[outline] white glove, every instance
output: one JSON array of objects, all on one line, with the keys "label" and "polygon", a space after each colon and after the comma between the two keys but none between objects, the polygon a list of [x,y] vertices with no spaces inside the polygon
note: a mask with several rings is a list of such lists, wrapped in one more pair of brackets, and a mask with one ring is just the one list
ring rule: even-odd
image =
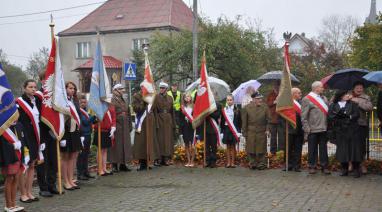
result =
[{"label": "white glove", "polygon": [[239,138],[242,137],[242,133],[237,133],[237,134]]},{"label": "white glove", "polygon": [[80,136],[82,147],[84,147],[84,142],[85,138],[82,136],[81,138]]},{"label": "white glove", "polygon": [[220,135],[220,139],[222,140],[224,136],[224,134],[222,132]]},{"label": "white glove", "polygon": [[30,156],[28,155],[24,157],[24,164],[28,164],[30,160]]},{"label": "white glove", "polygon": [[63,147],[67,146],[66,145],[66,140],[61,140],[60,142],[60,146]]},{"label": "white glove", "polygon": [[39,151],[39,157],[40,161],[44,161],[44,157],[41,151]]},{"label": "white glove", "polygon": [[113,137],[116,130],[116,127],[111,127],[110,135],[109,136],[110,138]]},{"label": "white glove", "polygon": [[16,140],[13,144],[15,150],[20,150],[21,148],[21,142],[18,140]]},{"label": "white glove", "polygon": [[45,149],[45,143],[42,143],[40,146],[40,151],[44,151]]}]

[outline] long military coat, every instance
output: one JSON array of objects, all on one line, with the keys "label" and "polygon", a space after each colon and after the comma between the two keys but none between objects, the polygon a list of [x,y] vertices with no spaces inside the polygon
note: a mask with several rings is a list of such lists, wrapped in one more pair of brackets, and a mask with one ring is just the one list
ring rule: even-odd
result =
[{"label": "long military coat", "polygon": [[[147,152],[149,152],[150,160],[151,161],[159,158],[160,156],[159,148],[157,140],[156,129],[156,117],[152,111],[148,112],[147,113],[148,105],[145,101],[144,103],[141,93],[136,93],[133,97],[133,101],[132,103],[134,112],[135,112],[137,117],[141,117],[146,110],[146,117],[144,118],[140,132],[137,131],[137,126],[135,123],[135,135],[134,140],[133,155],[134,159],[140,159],[147,160]],[[148,142],[149,145],[147,145],[147,140]]]},{"label": "long military coat", "polygon": [[132,154],[131,139],[130,133],[132,130],[132,125],[131,114],[130,109],[122,97],[114,95],[111,103],[114,105],[116,114],[116,130],[114,136],[115,140],[114,144],[110,149],[109,157],[109,161],[113,163],[118,163],[125,164],[129,162],[132,158]]},{"label": "long military coat", "polygon": [[268,124],[270,120],[270,114],[269,110],[267,106],[263,104],[257,107],[254,103],[249,103],[242,111],[242,132],[246,139],[246,150],[247,154],[264,154],[267,152],[266,147],[267,147],[266,138],[266,131],[268,127]]}]

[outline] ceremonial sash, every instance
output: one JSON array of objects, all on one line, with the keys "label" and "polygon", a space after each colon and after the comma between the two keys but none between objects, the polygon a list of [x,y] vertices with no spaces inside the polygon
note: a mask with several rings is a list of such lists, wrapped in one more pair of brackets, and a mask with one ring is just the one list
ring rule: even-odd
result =
[{"label": "ceremonial sash", "polygon": [[187,109],[186,111],[183,105],[181,107],[181,112],[183,113],[190,123],[192,123],[193,119],[192,114],[189,114],[187,111]]},{"label": "ceremonial sash", "polygon": [[328,114],[328,107],[322,98],[316,96],[315,94],[309,93],[306,97],[315,105],[326,115]]},{"label": "ceremonial sash", "polygon": [[83,116],[85,116],[85,117],[88,121],[90,118],[88,113],[86,112],[88,111],[83,110],[85,109],[80,108],[80,111]]},{"label": "ceremonial sash", "polygon": [[[9,143],[13,145],[13,144],[18,140],[17,135],[15,135],[13,131],[9,128],[5,130],[2,135],[6,140]],[[18,156],[19,161],[21,161],[21,150],[15,150],[16,154],[17,158]],[[23,164],[23,162],[21,162],[22,166],[23,173],[27,168],[27,164]]]},{"label": "ceremonial sash", "polygon": [[42,102],[43,98],[43,93],[40,91],[36,91],[35,94],[36,98],[37,96]]},{"label": "ceremonial sash", "polygon": [[75,105],[72,103],[74,102],[68,101],[69,106],[71,115],[72,117],[75,121],[78,127],[80,127],[80,118],[77,112]]},{"label": "ceremonial sash", "polygon": [[223,108],[223,115],[228,126],[230,130],[234,136],[237,142],[239,143],[240,141],[240,135],[239,137],[238,132],[233,122],[234,121],[230,119],[227,114],[226,109],[227,108]]},{"label": "ceremonial sash", "polygon": [[33,110],[29,104],[24,100],[23,101],[22,97],[19,97],[17,100],[18,105],[22,108],[27,115],[31,121],[32,127],[33,125],[34,133],[39,147],[40,144],[40,135],[39,120],[37,120],[33,114]]},{"label": "ceremonial sash", "polygon": [[[221,145],[220,142],[221,144],[220,139],[221,141],[220,136],[220,132],[218,123],[212,118],[210,117],[208,117],[208,120],[213,128],[215,132],[217,139],[217,144],[220,146]],[[205,140],[204,142],[206,142]]]},{"label": "ceremonial sash", "polygon": [[151,110],[152,104],[148,104],[147,106],[147,110],[146,110],[140,115],[137,114],[135,118],[135,128],[137,133],[140,133],[141,131],[142,126],[143,122],[146,117],[148,112]]},{"label": "ceremonial sash", "polygon": [[302,111],[301,109],[301,105],[298,101],[294,100],[294,109],[300,116]]}]

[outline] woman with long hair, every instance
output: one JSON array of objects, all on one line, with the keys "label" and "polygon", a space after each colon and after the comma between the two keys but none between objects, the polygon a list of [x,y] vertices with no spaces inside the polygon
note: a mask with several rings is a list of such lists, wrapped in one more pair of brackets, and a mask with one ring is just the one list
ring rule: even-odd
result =
[{"label": "woman with long hair", "polygon": [[22,125],[24,129],[25,138],[26,146],[29,150],[29,155],[30,159],[28,164],[28,168],[25,173],[25,174],[20,177],[20,181],[19,185],[21,194],[20,198],[20,202],[29,203],[40,200],[38,198],[33,196],[32,191],[33,179],[34,181],[35,166],[38,160],[44,160],[40,150],[40,129],[39,125],[40,121],[40,116],[41,102],[39,98],[35,97],[35,93],[37,90],[37,84],[35,80],[30,79],[25,81],[23,85],[24,91],[23,95],[17,99],[18,109],[20,115],[19,117],[19,121]]},{"label": "woman with long hair", "polygon": [[185,145],[185,147],[187,159],[186,167],[194,167],[195,150],[193,144],[194,140],[195,132],[192,126],[192,121],[193,103],[192,98],[190,93],[187,93],[183,95],[181,107],[181,113],[179,117],[179,124],[180,132],[183,138]]},{"label": "woman with long hair", "polygon": [[349,161],[353,164],[354,172],[354,177],[358,178],[360,175],[359,165],[362,160],[362,156],[361,145],[359,138],[359,132],[358,119],[360,115],[358,105],[350,101],[351,95],[344,91],[337,91],[333,100],[333,103],[330,105],[328,115],[328,121],[332,131],[331,140],[334,140],[337,146],[336,153],[336,159],[341,163],[342,169],[340,176],[348,176],[348,171]]},{"label": "woman with long hair", "polygon": [[67,82],[65,86],[67,94],[68,102],[70,106],[71,116],[65,120],[65,133],[60,143],[60,148],[62,155],[62,161],[61,165],[62,169],[62,175],[64,182],[64,189],[69,190],[79,189],[79,187],[74,180],[74,170],[78,154],[82,147],[81,142],[81,138],[79,129],[80,125],[79,110],[79,105],[77,95],[77,89],[76,85],[72,82]]}]

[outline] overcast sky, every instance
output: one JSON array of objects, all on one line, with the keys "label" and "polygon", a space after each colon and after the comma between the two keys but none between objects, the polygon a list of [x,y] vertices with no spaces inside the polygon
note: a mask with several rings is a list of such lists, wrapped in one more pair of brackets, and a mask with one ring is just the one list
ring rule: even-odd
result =
[{"label": "overcast sky", "polygon": [[[242,15],[247,19],[255,19],[262,20],[263,29],[273,28],[277,40],[281,39],[283,31],[289,31],[296,33],[305,32],[307,37],[312,37],[317,36],[323,18],[327,16],[335,14],[344,15],[351,15],[357,18],[361,24],[363,23],[370,10],[370,0],[259,0],[198,0],[198,7],[203,15],[215,20],[223,14],[229,18],[233,18],[237,15]],[[37,15],[8,18],[0,18],[0,48],[4,50],[11,62],[25,67],[31,54],[44,46],[50,48],[50,42],[49,14],[46,13]],[[0,0],[1,4],[1,11],[0,16],[13,15],[59,9],[100,2],[103,0],[37,0]],[[78,21],[101,4],[96,4],[85,7],[56,12],[52,12],[55,18],[56,28],[56,33],[69,27]],[[381,10],[382,4],[382,0],[377,0],[377,11]],[[194,0],[183,0],[187,5],[191,5]]]}]

